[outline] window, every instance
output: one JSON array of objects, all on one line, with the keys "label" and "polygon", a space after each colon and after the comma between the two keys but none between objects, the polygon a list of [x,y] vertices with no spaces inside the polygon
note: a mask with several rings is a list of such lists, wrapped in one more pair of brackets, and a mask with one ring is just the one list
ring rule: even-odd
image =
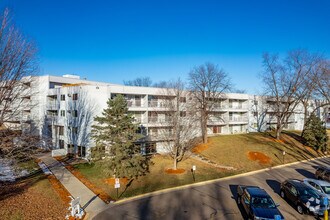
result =
[{"label": "window", "polygon": [[243,197],[244,202],[248,204],[250,203],[250,200],[248,196],[246,195],[248,194],[244,194]]},{"label": "window", "polygon": [[59,139],[59,147],[60,149],[64,149],[64,140]]},{"label": "window", "polygon": [[180,97],[180,102],[185,103],[186,103],[186,97]]},{"label": "window", "polygon": [[77,110],[73,110],[72,113],[72,117],[78,117],[78,113]]},{"label": "window", "polygon": [[78,94],[76,92],[74,95],[73,93],[72,99],[74,100],[78,100]]},{"label": "window", "polygon": [[291,186],[290,191],[294,196],[297,196],[297,191],[295,187],[293,186]]},{"label": "window", "polygon": [[64,126],[60,126],[58,127],[59,131],[59,135],[64,135]]},{"label": "window", "polygon": [[60,99],[61,101],[65,101],[65,95],[63,94],[61,94]]},{"label": "window", "polygon": [[61,117],[65,117],[65,110],[60,110],[60,115]]},{"label": "window", "polygon": [[186,117],[186,112],[180,111],[180,117]]}]

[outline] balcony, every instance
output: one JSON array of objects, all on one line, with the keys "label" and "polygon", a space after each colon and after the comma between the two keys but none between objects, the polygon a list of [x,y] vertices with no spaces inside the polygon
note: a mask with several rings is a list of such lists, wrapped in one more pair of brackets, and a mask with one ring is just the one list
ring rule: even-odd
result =
[{"label": "balcony", "polygon": [[146,107],[146,103],[145,103],[140,100],[127,100],[127,107],[132,108],[141,108]]},{"label": "balcony", "polygon": [[222,125],[227,124],[229,119],[227,115],[227,118],[226,116],[220,117],[222,116],[217,117],[213,116],[214,117],[210,117],[207,124],[210,125]]},{"label": "balcony", "polygon": [[234,105],[230,105],[230,103],[228,108],[234,110],[246,110],[247,112],[247,105],[236,105],[238,106]]},{"label": "balcony", "polygon": [[148,101],[148,107],[155,108],[165,108],[166,106],[166,104],[164,102],[160,101]]},{"label": "balcony", "polygon": [[134,122],[138,123],[139,124],[146,124],[147,122],[146,118],[137,117],[139,118],[134,117]]},{"label": "balcony", "polygon": [[47,102],[46,106],[47,110],[59,110],[60,108],[60,102],[58,101],[50,101],[52,102]]},{"label": "balcony", "polygon": [[229,122],[232,123],[248,123],[248,117],[242,116],[237,117],[233,116],[230,116],[229,118]]},{"label": "balcony", "polygon": [[213,106],[213,110],[221,110],[226,111],[226,110],[228,107],[229,106],[225,104],[215,103]]},{"label": "balcony", "polygon": [[162,125],[171,123],[172,120],[168,118],[151,117],[150,117],[148,119],[148,123],[151,124],[160,124]]}]

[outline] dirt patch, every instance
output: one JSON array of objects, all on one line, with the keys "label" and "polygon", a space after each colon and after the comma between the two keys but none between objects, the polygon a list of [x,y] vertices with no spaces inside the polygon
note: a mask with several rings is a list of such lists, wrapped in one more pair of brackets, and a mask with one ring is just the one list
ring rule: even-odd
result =
[{"label": "dirt patch", "polygon": [[250,160],[257,161],[261,164],[269,164],[271,162],[271,158],[264,154],[260,152],[248,152],[248,157]]},{"label": "dirt patch", "polygon": [[169,168],[170,169],[165,169],[165,172],[168,174],[181,174],[185,172],[185,169],[176,169],[176,170]]}]

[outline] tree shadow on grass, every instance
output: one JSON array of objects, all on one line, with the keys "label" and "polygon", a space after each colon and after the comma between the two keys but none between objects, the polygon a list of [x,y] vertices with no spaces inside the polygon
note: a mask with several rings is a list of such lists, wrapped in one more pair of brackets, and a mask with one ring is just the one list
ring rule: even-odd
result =
[{"label": "tree shadow on grass", "polygon": [[21,178],[19,181],[11,182],[0,182],[0,201],[7,199],[7,198],[21,194],[26,190],[38,182],[42,180],[47,178],[45,174],[44,176],[42,173],[37,172],[25,178]]},{"label": "tree shadow on grass", "polygon": [[118,199],[122,197],[122,196],[127,190],[131,185],[133,183],[134,179],[130,179],[128,183],[126,184],[125,188],[118,197]]}]

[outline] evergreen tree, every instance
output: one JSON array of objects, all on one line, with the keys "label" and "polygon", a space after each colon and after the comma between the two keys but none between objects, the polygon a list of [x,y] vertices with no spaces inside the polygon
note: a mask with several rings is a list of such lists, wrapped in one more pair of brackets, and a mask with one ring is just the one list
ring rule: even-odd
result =
[{"label": "evergreen tree", "polygon": [[92,138],[96,141],[96,146],[93,150],[94,159],[98,159],[101,167],[107,176],[115,175],[118,179],[124,177],[131,179],[143,175],[149,171],[149,161],[148,157],[142,155],[139,148],[134,143],[138,141],[141,136],[136,133],[138,125],[134,124],[134,119],[128,112],[127,103],[122,95],[118,95],[113,99],[109,99],[107,103],[107,108],[103,110],[102,115],[103,116],[95,117],[94,121],[98,123],[92,126]]},{"label": "evergreen tree", "polygon": [[314,148],[315,150],[319,150],[326,151],[327,149],[327,142],[328,138],[326,128],[320,118],[315,115],[316,114],[311,114],[307,122],[305,130],[303,134],[303,138],[305,139],[305,144],[309,146]]}]

